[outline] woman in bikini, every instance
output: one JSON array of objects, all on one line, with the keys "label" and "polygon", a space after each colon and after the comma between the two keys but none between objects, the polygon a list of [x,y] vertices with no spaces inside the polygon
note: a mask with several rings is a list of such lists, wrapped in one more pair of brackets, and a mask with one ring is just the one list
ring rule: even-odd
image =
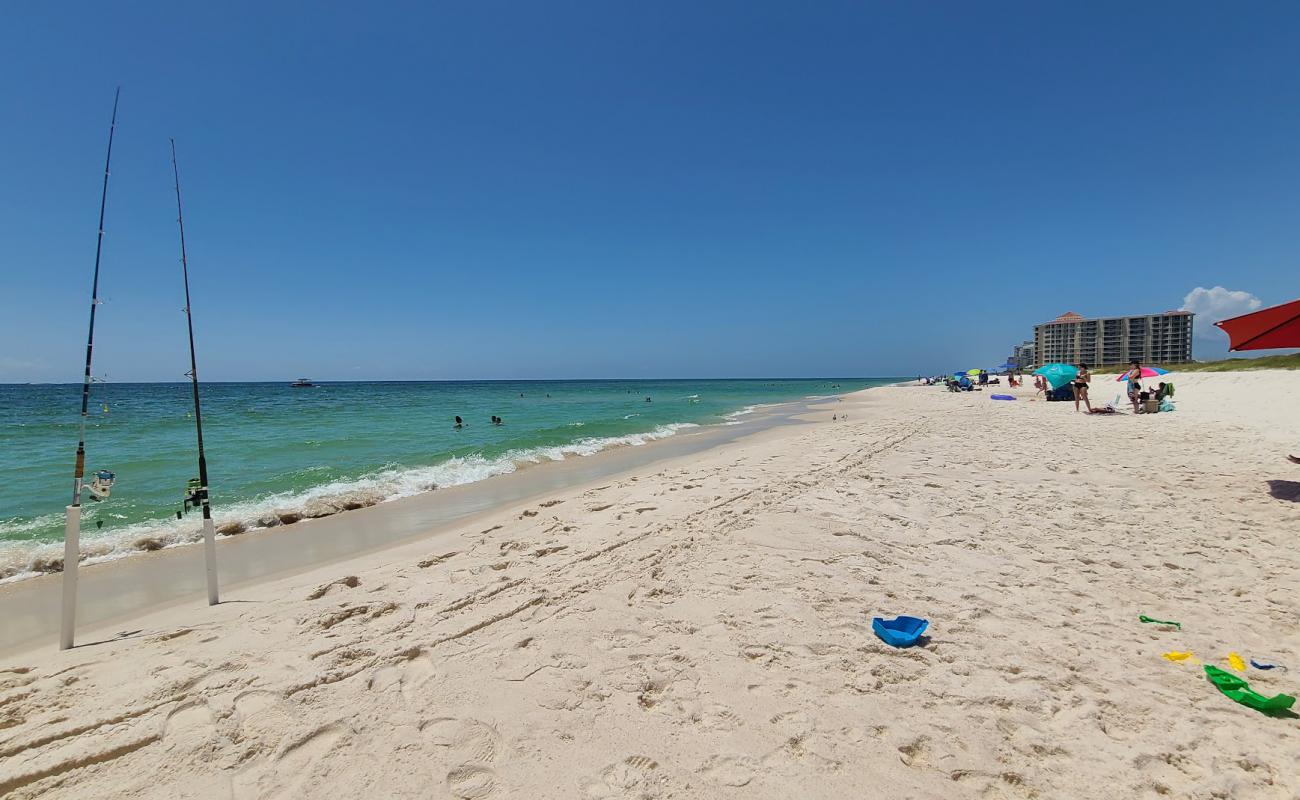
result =
[{"label": "woman in bikini", "polygon": [[1140,361],[1135,360],[1131,362],[1131,368],[1126,372],[1127,386],[1127,393],[1129,398],[1133,405],[1134,413],[1140,413],[1141,393],[1141,387],[1140,383],[1141,373],[1141,368]]},{"label": "woman in bikini", "polygon": [[1089,401],[1088,392],[1091,377],[1086,364],[1081,363],[1077,365],[1078,371],[1073,382],[1073,392],[1076,412],[1079,412],[1079,404],[1081,399],[1090,414],[1093,412]]}]

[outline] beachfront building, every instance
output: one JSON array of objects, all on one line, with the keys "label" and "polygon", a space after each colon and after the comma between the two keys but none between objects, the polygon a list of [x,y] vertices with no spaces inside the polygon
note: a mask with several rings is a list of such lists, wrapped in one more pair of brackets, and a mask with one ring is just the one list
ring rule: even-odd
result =
[{"label": "beachfront building", "polygon": [[1036,366],[1037,362],[1035,356],[1035,345],[1033,341],[1026,341],[1018,345],[1013,346],[1012,353],[1007,359],[1007,363],[1021,370],[1030,369]]},{"label": "beachfront building", "polygon": [[1120,365],[1136,359],[1144,363],[1171,364],[1192,361],[1193,312],[1185,311],[1168,311],[1161,314],[1088,319],[1070,311],[1049,322],[1035,326],[1035,347],[1038,363],[1086,363],[1092,365]]}]

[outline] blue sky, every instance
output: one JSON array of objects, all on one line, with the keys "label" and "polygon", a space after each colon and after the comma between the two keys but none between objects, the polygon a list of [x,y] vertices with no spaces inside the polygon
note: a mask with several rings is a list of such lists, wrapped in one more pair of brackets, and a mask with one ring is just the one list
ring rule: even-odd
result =
[{"label": "blue sky", "polygon": [[[9,3],[1,36],[0,104],[0,381],[79,380],[107,123],[115,85],[123,87],[110,191],[95,372],[112,380],[178,380],[188,368],[167,137],[179,143],[201,375],[209,380],[494,378],[911,374],[999,362],[1034,325],[1069,309],[1091,316],[1177,309],[1195,288],[1221,286],[1271,304],[1300,297],[1300,6],[1278,3],[516,3],[256,3]],[[1223,342],[1203,338],[1199,355],[1222,354]]]}]

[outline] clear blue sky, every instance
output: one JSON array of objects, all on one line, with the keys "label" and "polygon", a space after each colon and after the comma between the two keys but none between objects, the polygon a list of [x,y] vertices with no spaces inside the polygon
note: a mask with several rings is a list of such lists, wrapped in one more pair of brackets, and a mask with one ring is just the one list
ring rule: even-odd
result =
[{"label": "clear blue sky", "polygon": [[[1194,288],[1222,286],[1271,304],[1300,297],[1300,4],[1290,3],[1048,3],[488,2],[467,3],[8,3],[0,36],[0,381],[79,380],[107,124],[114,86],[123,86],[109,203],[95,372],[114,380],[181,379],[187,363],[167,137],[179,142],[202,377],[209,380],[493,378],[905,374],[998,363],[1033,326],[1066,310],[1095,315],[1176,309]],[[1204,339],[1200,354],[1222,352],[1223,344]]]}]

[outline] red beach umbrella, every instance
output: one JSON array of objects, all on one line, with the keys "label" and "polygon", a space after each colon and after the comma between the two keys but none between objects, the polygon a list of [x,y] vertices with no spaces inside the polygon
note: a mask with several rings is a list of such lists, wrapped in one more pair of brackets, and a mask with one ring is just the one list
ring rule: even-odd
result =
[{"label": "red beach umbrella", "polygon": [[1291,302],[1214,323],[1229,335],[1231,343],[1230,349],[1236,351],[1300,347],[1300,299]]}]

